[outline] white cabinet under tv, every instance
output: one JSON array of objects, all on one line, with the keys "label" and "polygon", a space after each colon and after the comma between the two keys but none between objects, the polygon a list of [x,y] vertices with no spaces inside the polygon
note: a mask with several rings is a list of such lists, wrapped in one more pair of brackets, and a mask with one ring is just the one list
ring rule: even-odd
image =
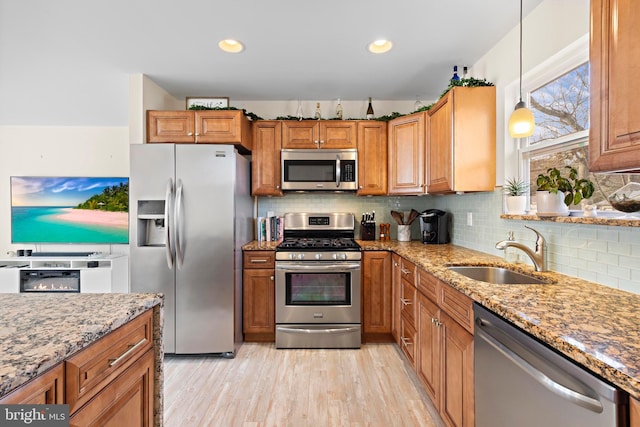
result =
[{"label": "white cabinet under tv", "polygon": [[89,256],[25,256],[11,257],[0,259],[0,293],[21,293],[21,282],[25,276],[31,275],[35,277],[37,273],[45,276],[49,273],[54,272],[68,280],[79,277],[79,293],[129,293],[128,272],[128,257],[123,254],[93,254]]}]

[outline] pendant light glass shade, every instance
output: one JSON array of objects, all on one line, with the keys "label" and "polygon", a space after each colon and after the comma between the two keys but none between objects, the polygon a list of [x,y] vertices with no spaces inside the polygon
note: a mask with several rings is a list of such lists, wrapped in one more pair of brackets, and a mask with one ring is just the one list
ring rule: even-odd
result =
[{"label": "pendant light glass shade", "polygon": [[534,117],[532,112],[528,109],[523,101],[520,101],[516,106],[514,111],[511,115],[508,125],[510,136],[514,138],[524,138],[532,135],[534,130]]},{"label": "pendant light glass shade", "polygon": [[535,124],[533,113],[528,109],[526,104],[522,99],[522,19],[523,1],[520,0],[520,49],[519,53],[520,57],[520,79],[519,84],[520,96],[519,101],[516,105],[514,111],[511,115],[508,126],[510,136],[514,138],[524,138],[532,135],[534,130],[534,122]]}]

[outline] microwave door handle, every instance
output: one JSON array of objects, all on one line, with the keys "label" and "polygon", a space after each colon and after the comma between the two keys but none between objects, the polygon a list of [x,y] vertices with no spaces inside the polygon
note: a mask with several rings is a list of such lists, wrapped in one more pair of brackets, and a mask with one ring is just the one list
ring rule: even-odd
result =
[{"label": "microwave door handle", "polygon": [[336,155],[336,188],[339,188],[340,186],[341,172],[341,164],[340,155]]}]

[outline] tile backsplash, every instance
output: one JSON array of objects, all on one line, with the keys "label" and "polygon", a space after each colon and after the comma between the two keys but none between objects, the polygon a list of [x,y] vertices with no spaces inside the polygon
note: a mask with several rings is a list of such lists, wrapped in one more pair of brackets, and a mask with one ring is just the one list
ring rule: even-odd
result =
[{"label": "tile backsplash", "polygon": [[[524,227],[525,223],[537,230],[547,239],[549,268],[557,272],[640,294],[640,227],[627,227],[584,224],[565,224],[541,221],[526,221],[501,219],[502,207],[502,192],[498,190],[488,193],[475,193],[441,196],[363,197],[346,194],[314,193],[291,194],[278,198],[258,198],[258,216],[264,216],[270,211],[277,215],[282,215],[287,212],[353,212],[358,222],[362,213],[376,211],[376,223],[385,222],[391,223],[391,239],[397,239],[397,226],[390,214],[390,210],[407,211],[413,208],[421,212],[426,209],[436,208],[452,212],[452,240],[454,244],[501,256],[503,252],[495,249],[495,243],[506,238],[509,231],[513,231],[515,239],[531,247],[535,246],[535,234]],[[420,240],[420,225],[416,220],[412,227],[412,239]],[[515,250],[522,261],[530,264],[528,257],[519,251]],[[356,227],[356,237],[359,237],[359,227]]]}]

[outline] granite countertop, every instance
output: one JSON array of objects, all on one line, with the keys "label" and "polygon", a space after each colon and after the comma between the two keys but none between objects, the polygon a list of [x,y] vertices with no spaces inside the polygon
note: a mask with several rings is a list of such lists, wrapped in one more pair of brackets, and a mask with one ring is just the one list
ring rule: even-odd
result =
[{"label": "granite countertop", "polygon": [[[392,251],[409,260],[484,306],[500,315],[588,369],[628,392],[633,397],[640,400],[640,295],[635,294],[554,272],[535,272],[531,266],[520,264],[508,264],[500,257],[450,244],[440,245],[425,245],[417,241],[406,242],[388,241],[358,241],[364,250],[385,250]],[[503,266],[538,277],[552,283],[540,285],[497,285],[474,280],[448,270],[446,266],[464,264]],[[244,250],[256,250],[253,242],[243,246]],[[260,250],[267,250],[266,246],[261,246]]]},{"label": "granite countertop", "polygon": [[0,397],[27,381],[44,372],[150,308],[163,304],[163,295],[157,294],[0,294],[0,305],[2,312],[0,319]]}]

